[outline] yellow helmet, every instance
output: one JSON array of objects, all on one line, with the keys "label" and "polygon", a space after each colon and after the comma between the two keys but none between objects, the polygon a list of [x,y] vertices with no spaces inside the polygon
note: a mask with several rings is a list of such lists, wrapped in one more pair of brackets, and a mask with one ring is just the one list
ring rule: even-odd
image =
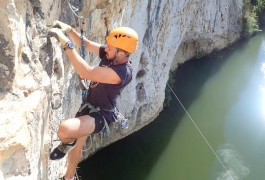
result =
[{"label": "yellow helmet", "polygon": [[136,31],[128,27],[120,27],[116,28],[111,31],[106,39],[108,44],[109,44],[115,47],[123,50],[129,53],[133,53],[136,51],[138,43],[138,36],[136,32]]}]

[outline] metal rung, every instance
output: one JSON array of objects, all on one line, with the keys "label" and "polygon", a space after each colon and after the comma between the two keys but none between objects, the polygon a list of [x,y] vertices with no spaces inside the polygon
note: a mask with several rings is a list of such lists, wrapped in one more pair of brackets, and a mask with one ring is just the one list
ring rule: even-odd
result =
[{"label": "metal rung", "polygon": [[51,37],[51,35],[39,35],[39,38],[46,38]]}]

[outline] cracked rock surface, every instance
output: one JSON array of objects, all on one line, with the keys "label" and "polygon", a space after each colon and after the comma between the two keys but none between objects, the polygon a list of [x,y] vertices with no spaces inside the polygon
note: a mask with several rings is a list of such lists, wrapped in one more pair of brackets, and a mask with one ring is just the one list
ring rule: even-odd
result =
[{"label": "cracked rock surface", "polygon": [[[53,38],[45,38],[48,28],[53,21],[58,19],[71,25],[79,31],[79,23],[70,10],[66,0],[1,0],[0,5],[0,117],[0,179],[56,179],[64,173],[66,165],[66,159],[53,162],[49,160],[49,153],[58,143],[57,131],[60,121],[74,116],[81,102],[81,93],[78,83],[78,77],[58,42]],[[137,52],[131,58],[133,69],[133,80],[123,92],[118,100],[118,108],[129,120],[129,127],[126,131],[112,128],[111,137],[104,137],[102,141],[99,136],[94,136],[95,143],[91,151],[83,153],[83,158],[87,158],[91,153],[136,131],[148,124],[156,118],[163,107],[163,102],[165,97],[164,92],[170,69],[176,69],[178,65],[194,57],[227,47],[240,38],[242,26],[242,14],[243,0],[237,0],[148,0],[144,1],[138,0],[97,0],[93,1],[77,0],[70,0],[71,5],[78,9],[79,15],[85,17],[86,28],[85,32],[88,39],[104,44],[106,36],[110,30],[118,26],[129,26],[136,30],[139,36],[139,44]],[[86,53],[86,61],[92,65],[97,65],[100,59]],[[90,145],[89,139],[85,148]]]}]

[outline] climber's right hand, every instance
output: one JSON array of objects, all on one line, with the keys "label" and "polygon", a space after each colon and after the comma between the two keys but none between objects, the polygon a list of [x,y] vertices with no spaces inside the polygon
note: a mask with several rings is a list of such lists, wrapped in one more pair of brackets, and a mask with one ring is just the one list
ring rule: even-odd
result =
[{"label": "climber's right hand", "polygon": [[68,33],[72,31],[72,27],[71,26],[60,21],[57,20],[53,22],[53,26],[51,27],[56,28],[63,29],[61,30],[65,33]]},{"label": "climber's right hand", "polygon": [[68,42],[70,41],[65,35],[62,31],[61,29],[55,28],[51,28],[48,32],[48,36],[52,36],[56,38],[63,46]]}]

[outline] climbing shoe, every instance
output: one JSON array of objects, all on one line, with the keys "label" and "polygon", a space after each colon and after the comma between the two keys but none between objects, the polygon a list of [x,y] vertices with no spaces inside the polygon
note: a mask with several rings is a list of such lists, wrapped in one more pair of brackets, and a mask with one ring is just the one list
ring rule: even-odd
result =
[{"label": "climbing shoe", "polygon": [[61,159],[74,148],[76,144],[76,140],[72,143],[66,144],[61,142],[59,146],[58,144],[58,148],[57,146],[50,154],[50,159],[52,160],[56,160]]}]

